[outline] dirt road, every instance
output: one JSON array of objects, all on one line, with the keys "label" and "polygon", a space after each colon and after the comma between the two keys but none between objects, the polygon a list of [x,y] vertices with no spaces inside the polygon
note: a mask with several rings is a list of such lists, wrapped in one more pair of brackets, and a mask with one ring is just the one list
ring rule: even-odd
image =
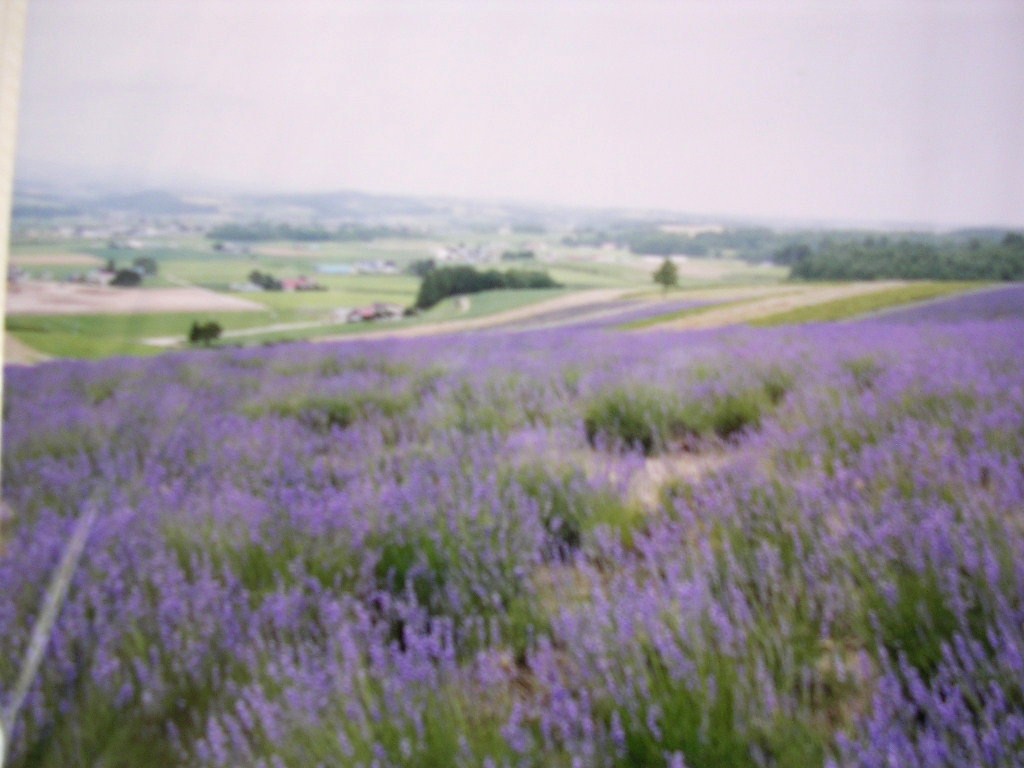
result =
[{"label": "dirt road", "polygon": [[[734,294],[721,294],[721,300],[728,303],[720,307],[665,323],[651,326],[642,330],[691,330],[715,328],[749,322],[791,310],[855,296],[887,290],[905,284],[899,280],[885,282],[855,283],[840,285],[781,285],[754,291],[738,291]],[[700,292],[705,298],[711,292]]]},{"label": "dirt road", "polygon": [[426,324],[387,331],[316,338],[320,342],[357,341],[369,339],[388,338],[410,338],[483,329],[523,320],[558,310],[587,306],[599,302],[611,302],[631,293],[629,289],[598,289],[579,292],[478,318]]},{"label": "dirt road", "polygon": [[10,333],[4,333],[3,361],[4,365],[31,365],[51,359],[50,357],[28,346],[23,343]]}]

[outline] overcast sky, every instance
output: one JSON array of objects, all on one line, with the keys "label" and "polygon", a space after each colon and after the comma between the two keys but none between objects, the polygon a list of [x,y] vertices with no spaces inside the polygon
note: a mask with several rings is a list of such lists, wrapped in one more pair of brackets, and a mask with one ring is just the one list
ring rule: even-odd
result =
[{"label": "overcast sky", "polygon": [[71,171],[144,185],[214,183],[268,191],[351,189],[579,204],[666,208],[697,213],[945,224],[1024,224],[1024,4],[1021,0],[737,2],[554,0],[468,0],[451,2],[364,0],[29,0],[16,171],[22,179]]}]

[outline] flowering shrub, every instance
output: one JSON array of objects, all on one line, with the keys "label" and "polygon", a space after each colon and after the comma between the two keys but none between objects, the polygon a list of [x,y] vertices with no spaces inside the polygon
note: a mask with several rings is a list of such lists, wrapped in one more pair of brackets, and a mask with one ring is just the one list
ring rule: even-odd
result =
[{"label": "flowering shrub", "polygon": [[[65,362],[7,371],[3,457],[3,496],[15,511],[0,545],[0,704],[13,683],[44,586],[76,517],[89,505],[101,511],[34,687],[13,734],[13,765],[392,766],[914,766],[1019,765],[1024,744],[1024,360],[1018,352],[1024,321],[901,324],[893,321],[786,329],[632,335],[587,329],[178,354],[145,361]],[[715,471],[685,474],[712,455]],[[658,480],[656,465],[682,474]],[[659,493],[637,492],[644,477]]]}]

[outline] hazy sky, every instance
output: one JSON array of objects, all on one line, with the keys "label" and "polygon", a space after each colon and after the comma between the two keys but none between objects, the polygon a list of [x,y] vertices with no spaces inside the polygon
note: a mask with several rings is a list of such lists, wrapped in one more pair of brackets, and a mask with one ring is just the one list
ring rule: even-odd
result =
[{"label": "hazy sky", "polygon": [[546,0],[466,0],[462,2],[358,0],[29,0],[17,166],[21,179],[71,170],[150,185],[208,182],[267,190],[359,189],[566,203],[668,208],[699,213],[960,224],[1024,224],[1024,1],[930,0],[768,2]]}]

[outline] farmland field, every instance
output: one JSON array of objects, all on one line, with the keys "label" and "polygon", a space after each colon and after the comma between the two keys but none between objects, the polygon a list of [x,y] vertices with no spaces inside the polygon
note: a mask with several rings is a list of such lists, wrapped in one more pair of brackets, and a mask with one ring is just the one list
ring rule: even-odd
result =
[{"label": "farmland field", "polygon": [[2,495],[13,511],[0,541],[0,702],[9,691],[46,583],[74,521],[89,508],[100,513],[34,687],[13,733],[12,765],[349,766],[751,766],[1019,766],[1024,749],[1024,331],[1024,289],[1016,286],[844,324],[623,333],[592,327],[173,353],[156,358],[53,362],[6,370]]},{"label": "farmland field", "polygon": [[[149,355],[184,337],[191,322],[217,321],[228,332],[247,330],[246,336],[233,336],[233,344],[250,344],[394,330],[371,326],[343,327],[339,320],[350,309],[382,301],[409,307],[415,301],[420,279],[403,272],[413,261],[431,259],[453,243],[483,249],[491,260],[480,269],[515,267],[545,271],[568,291],[621,290],[652,293],[651,273],[658,259],[636,256],[621,248],[581,250],[564,246],[554,237],[507,235],[496,246],[494,236],[462,232],[439,238],[398,238],[364,242],[299,242],[277,241],[223,247],[195,234],[156,238],[128,245],[73,237],[39,237],[12,244],[12,261],[22,273],[9,306],[9,331],[22,348],[58,357],[101,358],[116,354]],[[686,287],[778,282],[786,275],[786,268],[767,268],[732,259],[681,258],[680,277]],[[157,274],[145,277],[141,288],[104,291],[88,286],[56,282],[78,279],[110,261],[121,268],[144,256],[156,263]],[[547,297],[528,292],[474,298],[468,311],[440,308],[402,325],[429,325],[450,319],[467,320],[503,312]],[[326,290],[302,292],[237,292],[255,269],[283,281],[306,275]],[[140,324],[92,322],[85,317],[120,312],[128,305],[152,315],[164,313],[163,320]],[[167,289],[177,289],[180,296],[188,289],[206,289],[208,300],[188,303],[189,318],[172,307],[160,308]],[[537,248],[543,256],[518,265],[497,260],[502,248]],[[228,304],[246,301],[255,315],[221,319]],[[56,319],[56,315],[84,316],[83,322],[70,325]],[[149,333],[154,322],[168,329],[165,333]],[[38,316],[38,321],[24,322],[16,319],[28,314]],[[263,325],[267,333],[255,334],[248,330]]]}]

